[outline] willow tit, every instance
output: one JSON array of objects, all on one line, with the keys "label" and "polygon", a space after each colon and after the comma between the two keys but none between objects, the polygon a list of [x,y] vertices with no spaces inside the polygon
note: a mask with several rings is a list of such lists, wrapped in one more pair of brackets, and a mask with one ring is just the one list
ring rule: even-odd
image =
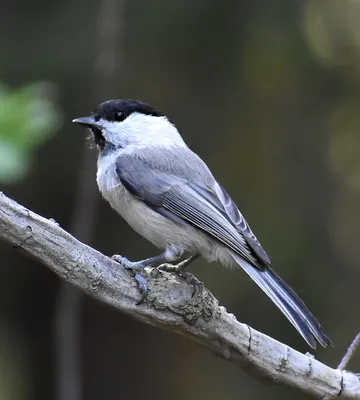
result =
[{"label": "willow tit", "polygon": [[[160,255],[138,262],[131,262],[119,256],[114,257],[128,268],[135,270],[149,266],[156,267],[166,263],[177,263],[185,251],[193,255],[182,264],[183,268],[199,255],[210,261],[217,261],[224,265],[234,264],[240,266],[270,298],[288,319],[312,348],[316,348],[316,340],[324,347],[332,344],[322,327],[303,302],[296,294],[270,267],[270,259],[229,195],[214,177],[206,164],[185,143],[177,129],[164,114],[144,103],[136,100],[119,99],[107,101],[101,104],[87,117],[74,119],[73,122],[90,128],[93,138],[98,149],[97,183],[102,195],[135,231],[163,250]],[[141,276],[136,274],[140,289],[146,294],[146,283]]]}]

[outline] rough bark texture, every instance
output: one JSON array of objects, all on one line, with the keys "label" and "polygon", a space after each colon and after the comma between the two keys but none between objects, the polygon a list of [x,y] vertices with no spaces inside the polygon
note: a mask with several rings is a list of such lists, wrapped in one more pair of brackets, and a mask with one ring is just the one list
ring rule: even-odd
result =
[{"label": "rough bark texture", "polygon": [[150,270],[143,272],[149,276],[149,295],[143,304],[137,307],[136,302],[140,296],[135,282],[128,272],[106,256],[80,242],[63,230],[52,220],[46,219],[28,210],[0,193],[0,237],[20,249],[33,256],[61,277],[96,298],[151,325],[181,334],[197,342],[219,356],[224,358],[252,374],[279,383],[295,387],[315,397],[321,398],[360,399],[360,376],[350,372],[330,368],[312,357],[301,353],[253,329],[247,325],[239,323],[233,315],[226,312],[224,307],[219,306],[217,299],[199,283],[193,296],[193,288],[183,280],[172,274]]}]

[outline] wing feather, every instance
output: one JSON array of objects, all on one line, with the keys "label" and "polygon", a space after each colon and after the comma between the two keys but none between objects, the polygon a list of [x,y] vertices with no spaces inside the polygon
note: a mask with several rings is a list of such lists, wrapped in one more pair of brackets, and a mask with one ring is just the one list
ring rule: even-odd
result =
[{"label": "wing feather", "polygon": [[270,259],[269,257],[252,231],[246,220],[240,212],[235,203],[232,199],[228,194],[217,181],[215,181],[213,189],[217,197],[221,202],[227,214],[230,219],[235,225],[239,231],[243,234],[245,239],[248,244],[253,250],[259,258],[267,264],[270,264]]}]

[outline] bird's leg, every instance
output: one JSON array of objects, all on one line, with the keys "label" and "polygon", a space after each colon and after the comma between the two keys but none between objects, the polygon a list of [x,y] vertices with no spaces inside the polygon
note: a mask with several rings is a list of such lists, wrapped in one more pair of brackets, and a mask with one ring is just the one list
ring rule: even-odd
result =
[{"label": "bird's leg", "polygon": [[122,256],[118,255],[113,255],[111,258],[122,265],[127,269],[132,270],[140,270],[147,267],[156,267],[164,263],[169,262],[169,260],[165,252],[159,255],[143,260],[135,262],[131,262],[126,258]]},{"label": "bird's leg", "polygon": [[135,262],[131,262],[126,258],[119,255],[115,255],[111,257],[112,259],[120,264],[125,268],[132,271],[134,277],[138,285],[140,292],[142,296],[137,305],[141,304],[145,300],[148,290],[147,282],[145,278],[141,275],[140,271],[147,267],[157,267],[162,264],[177,260],[179,255],[175,252],[165,252],[161,254],[141,261]]}]

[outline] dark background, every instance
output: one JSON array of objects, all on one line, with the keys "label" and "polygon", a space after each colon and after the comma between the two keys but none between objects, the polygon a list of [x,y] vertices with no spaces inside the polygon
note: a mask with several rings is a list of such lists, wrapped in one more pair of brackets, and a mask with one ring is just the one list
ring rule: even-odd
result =
[{"label": "dark background", "polygon": [[[360,3],[349,0],[320,2],[315,0],[227,1],[221,0],[86,1],[0,0],[0,80],[11,88],[41,81],[50,81],[55,89],[54,98],[62,123],[51,138],[32,152],[32,166],[22,179],[0,185],[2,191],[30,209],[46,217],[53,218],[64,228],[106,254],[120,253],[134,260],[154,255],[157,250],[131,230],[100,197],[95,188],[96,150],[89,150],[83,130],[70,123],[73,118],[86,115],[99,103],[110,98],[129,97],[141,99],[164,111],[179,128],[189,146],[203,158],[237,203],[272,260],[274,267],[304,300],[323,325],[335,344],[335,348],[316,350],[316,358],[335,368],[355,334],[359,331],[360,227],[360,113]],[[305,399],[304,395],[291,389],[260,382],[189,341],[143,324],[68,287],[44,266],[1,243],[0,252],[0,399],[112,400],[129,398],[230,400],[235,399]],[[303,352],[310,350],[292,326],[241,270],[231,270],[199,260],[191,269],[213,292],[220,302],[241,321]],[[360,358],[356,355],[348,369],[360,371]],[[0,137],[6,133],[0,125]]]}]

